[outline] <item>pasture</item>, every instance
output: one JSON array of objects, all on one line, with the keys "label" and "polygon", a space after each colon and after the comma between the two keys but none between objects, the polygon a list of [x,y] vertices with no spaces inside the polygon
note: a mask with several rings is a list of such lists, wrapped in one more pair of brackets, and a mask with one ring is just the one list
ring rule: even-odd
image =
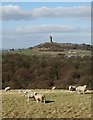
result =
[{"label": "pasture", "polygon": [[47,56],[51,55],[52,56],[58,56],[58,54],[63,54],[68,55],[72,54],[70,55],[78,55],[76,56],[80,55],[79,56],[85,55],[83,56],[91,56],[91,51],[87,50],[83,50],[79,49],[81,50],[75,49],[77,50],[72,50],[71,49],[72,53],[69,53],[70,50],[66,50],[61,52],[49,51],[40,51],[37,49],[33,50],[35,49],[24,49],[20,50],[8,51],[6,51],[6,50],[2,52],[5,53],[10,53],[17,54],[30,55],[44,56],[48,55]]},{"label": "pasture", "polygon": [[45,94],[46,98],[46,103],[37,103],[33,98],[28,102],[26,97],[21,93],[18,92],[18,90],[4,91],[5,90],[0,91],[0,94],[2,94],[2,118],[91,118],[91,91],[86,91],[86,94],[77,94],[75,91],[73,92],[67,90],[63,90],[59,89],[60,90],[40,89],[32,89],[33,92],[37,92]]}]

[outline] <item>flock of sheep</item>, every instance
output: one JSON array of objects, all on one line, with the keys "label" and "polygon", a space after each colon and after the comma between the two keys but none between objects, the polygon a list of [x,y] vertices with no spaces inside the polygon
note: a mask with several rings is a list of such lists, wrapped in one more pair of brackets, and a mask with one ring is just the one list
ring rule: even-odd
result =
[{"label": "flock of sheep", "polygon": [[[30,98],[34,98],[34,99],[38,104],[39,100],[40,102],[44,102],[45,104],[45,95],[35,92],[33,92],[30,90],[19,90],[19,93],[23,93],[25,97],[26,96],[27,97],[27,101],[29,101]],[[6,91],[10,91],[10,87],[6,87],[5,90]]]},{"label": "flock of sheep", "polygon": [[[44,102],[44,104],[46,100],[45,99],[45,95],[40,93],[34,92],[33,92],[30,90],[19,90],[19,92],[25,94],[23,95],[27,97],[27,101],[31,100],[30,99],[30,98],[34,98],[34,99],[38,104],[39,100],[40,102]],[[81,86],[76,86],[78,87],[70,85],[69,87],[69,91],[75,91],[80,94],[83,93],[84,95],[87,89],[87,85]],[[5,91],[9,91],[10,89],[10,87],[6,87],[5,90]],[[55,90],[56,88],[57,87],[53,87],[52,90]]]},{"label": "flock of sheep", "polygon": [[[80,94],[83,93],[84,95],[87,89],[87,85],[81,86],[74,86],[70,85],[69,87],[69,91],[75,91]],[[57,87],[53,87],[52,90],[55,90],[56,88]]]},{"label": "flock of sheep", "polygon": [[35,92],[33,92],[30,90],[20,90],[18,91],[24,93],[24,96],[28,97],[27,98],[27,100],[28,102],[30,98],[34,98],[35,102],[36,100],[38,104],[39,100],[40,102],[44,102],[45,104],[45,95]]},{"label": "flock of sheep", "polygon": [[85,86],[76,86],[78,87],[74,86],[69,86],[69,90],[71,91],[75,91],[80,94],[83,93],[84,95],[87,89],[87,85],[83,85]]}]

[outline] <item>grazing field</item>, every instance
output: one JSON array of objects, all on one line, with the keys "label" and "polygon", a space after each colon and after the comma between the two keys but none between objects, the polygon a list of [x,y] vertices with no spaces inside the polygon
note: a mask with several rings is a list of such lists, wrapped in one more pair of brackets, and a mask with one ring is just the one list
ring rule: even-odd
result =
[{"label": "grazing field", "polygon": [[2,118],[91,118],[91,91],[86,91],[86,94],[77,94],[76,92],[72,92],[67,90],[63,90],[59,89],[59,90],[39,89],[32,89],[33,93],[35,90],[35,92],[44,93],[46,97],[46,103],[37,103],[33,98],[28,102],[26,97],[21,93],[18,92],[18,90],[4,91],[3,90],[0,94],[2,94]]},{"label": "grazing field", "polygon": [[78,55],[83,56],[81,55],[87,56],[91,56],[91,51],[87,50],[76,50],[78,49],[74,50],[72,50],[71,49],[72,53],[69,53],[70,50],[66,50],[61,52],[47,51],[41,51],[29,49],[24,49],[20,50],[8,51],[3,51],[3,53],[8,53],[19,54],[30,55],[34,55],[43,56],[41,55],[47,56],[45,55],[49,56],[47,55],[56,56],[59,54],[71,55],[69,54],[73,55],[77,55],[78,57]]}]

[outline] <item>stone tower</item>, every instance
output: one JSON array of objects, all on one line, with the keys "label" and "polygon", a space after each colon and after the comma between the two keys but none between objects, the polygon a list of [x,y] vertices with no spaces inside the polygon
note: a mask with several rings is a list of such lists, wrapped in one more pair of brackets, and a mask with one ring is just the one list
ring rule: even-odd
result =
[{"label": "stone tower", "polygon": [[52,36],[50,36],[50,42],[53,43],[52,38]]}]

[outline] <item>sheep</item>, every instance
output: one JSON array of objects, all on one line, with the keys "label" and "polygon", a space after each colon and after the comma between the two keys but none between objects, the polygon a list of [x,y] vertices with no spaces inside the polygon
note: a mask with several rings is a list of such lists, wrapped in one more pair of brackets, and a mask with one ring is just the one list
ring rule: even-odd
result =
[{"label": "sheep", "polygon": [[30,98],[34,98],[35,101],[34,93],[31,91],[27,91],[29,92],[26,92],[27,97],[27,101],[29,101]]},{"label": "sheep", "polygon": [[56,88],[57,87],[52,87],[52,90],[55,90]]},{"label": "sheep", "polygon": [[80,94],[81,93],[85,94],[85,92],[87,89],[87,85],[83,85],[85,86],[80,86],[76,87],[77,94],[78,92]]},{"label": "sheep", "polygon": [[6,87],[5,90],[6,91],[10,91],[10,87]]},{"label": "sheep", "polygon": [[35,101],[34,93],[32,92],[28,92],[27,97],[28,97],[28,101],[27,99],[28,102],[30,98],[34,98]]},{"label": "sheep", "polygon": [[71,91],[76,91],[76,86],[71,86],[70,84],[69,89]]},{"label": "sheep", "polygon": [[40,102],[44,102],[45,104],[45,95],[38,93],[34,92],[34,97],[38,104],[39,100]]}]

